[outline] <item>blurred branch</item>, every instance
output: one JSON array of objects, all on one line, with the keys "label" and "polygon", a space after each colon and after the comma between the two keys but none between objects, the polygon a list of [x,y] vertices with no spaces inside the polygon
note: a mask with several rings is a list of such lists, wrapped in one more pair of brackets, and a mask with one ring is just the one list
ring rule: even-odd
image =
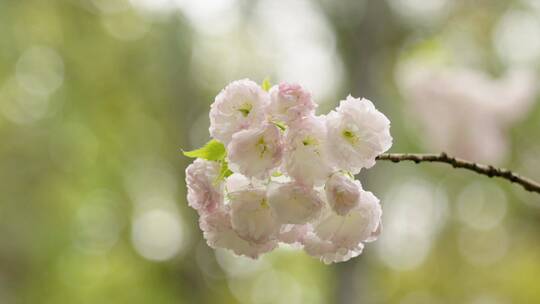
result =
[{"label": "blurred branch", "polygon": [[390,153],[382,154],[376,158],[379,160],[388,160],[397,163],[403,161],[412,161],[416,163],[427,162],[439,162],[448,164],[455,168],[463,168],[490,177],[498,177],[520,185],[528,191],[540,193],[540,184],[528,178],[519,175],[507,169],[494,167],[489,165],[480,164],[457,158],[449,156],[445,152],[438,154],[426,154]]}]

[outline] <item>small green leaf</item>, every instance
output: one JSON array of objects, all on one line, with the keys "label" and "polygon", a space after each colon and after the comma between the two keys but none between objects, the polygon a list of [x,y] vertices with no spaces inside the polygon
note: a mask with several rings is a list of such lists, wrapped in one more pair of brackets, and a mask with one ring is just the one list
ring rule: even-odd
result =
[{"label": "small green leaf", "polygon": [[214,139],[213,139],[208,142],[202,147],[198,149],[190,151],[183,151],[184,155],[191,158],[199,158],[214,161],[219,161],[225,159],[226,153],[225,146],[220,142]]},{"label": "small green leaf", "polygon": [[221,166],[220,170],[220,174],[217,177],[215,182],[218,183],[224,180],[228,177],[234,173],[228,168],[228,164],[226,160],[224,159],[220,161]]},{"label": "small green leaf", "polygon": [[272,121],[273,124],[278,127],[281,131],[285,131],[287,127],[285,123],[280,121]]},{"label": "small green leaf", "polygon": [[268,77],[264,79],[262,83],[262,89],[268,92],[272,86],[272,85]]}]

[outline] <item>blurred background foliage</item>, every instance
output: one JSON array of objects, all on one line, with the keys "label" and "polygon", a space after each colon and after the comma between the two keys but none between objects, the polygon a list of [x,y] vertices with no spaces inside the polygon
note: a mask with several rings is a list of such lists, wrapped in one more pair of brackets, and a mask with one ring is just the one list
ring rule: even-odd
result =
[{"label": "blurred background foliage", "polygon": [[347,263],[327,266],[294,249],[283,248],[254,261],[208,248],[197,226],[196,213],[186,206],[184,170],[190,160],[180,155],[180,148],[193,149],[208,141],[208,109],[218,91],[232,80],[248,77],[260,82],[268,75],[274,82],[295,81],[310,89],[319,105],[319,113],[326,113],[348,94],[370,98],[392,120],[393,152],[450,152],[469,159],[510,167],[539,181],[540,177],[540,109],[535,92],[540,60],[540,2],[533,0],[369,0],[254,0],[0,0],[0,303],[458,303],[491,304],[540,302],[540,198],[515,186],[438,165],[425,165],[381,163],[360,174],[365,186],[382,199],[385,229],[379,241],[368,245],[363,255]]}]

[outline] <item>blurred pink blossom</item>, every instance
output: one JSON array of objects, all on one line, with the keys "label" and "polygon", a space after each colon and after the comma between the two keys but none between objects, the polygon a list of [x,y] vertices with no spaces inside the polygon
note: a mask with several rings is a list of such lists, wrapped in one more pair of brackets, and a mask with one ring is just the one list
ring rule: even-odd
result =
[{"label": "blurred pink blossom", "polygon": [[437,68],[425,66],[417,63],[409,63],[399,67],[397,75],[397,82],[400,90],[409,106],[411,116],[420,121],[425,142],[433,151],[444,151],[460,157],[491,163],[499,163],[504,160],[508,153],[510,143],[506,132],[513,124],[526,117],[528,111],[534,103],[537,90],[535,75],[529,71],[523,70],[513,70],[496,79],[479,70],[463,68]]}]

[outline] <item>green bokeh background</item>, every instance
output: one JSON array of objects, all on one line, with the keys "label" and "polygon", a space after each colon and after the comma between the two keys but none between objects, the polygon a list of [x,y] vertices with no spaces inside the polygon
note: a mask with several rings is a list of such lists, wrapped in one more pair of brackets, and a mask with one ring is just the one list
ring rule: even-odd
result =
[{"label": "green bokeh background", "polygon": [[[252,261],[208,248],[197,226],[196,213],[186,205],[184,171],[190,160],[182,156],[179,149],[194,149],[209,139],[207,113],[215,95],[230,81],[247,77],[259,82],[268,76],[275,82],[282,80],[284,56],[268,44],[260,50],[268,31],[254,25],[271,1],[170,1],[170,7],[154,8],[151,1],[95,0],[0,0],[0,303],[436,303],[540,303],[540,196],[525,192],[517,186],[443,166],[381,163],[361,174],[363,185],[380,197],[384,210],[397,202],[440,211],[444,216],[421,227],[435,231],[421,241],[426,250],[412,251],[414,263],[386,256],[377,243],[368,245],[363,255],[349,262],[327,266],[298,250],[283,248]],[[493,33],[501,17],[513,9],[533,14],[532,1],[445,1],[452,4],[423,18],[411,17],[393,1],[303,1],[282,4],[282,12],[298,9],[297,2],[312,11],[295,11],[295,22],[308,24],[315,34],[323,26],[333,46],[331,56],[339,62],[337,70],[312,70],[332,86],[318,96],[320,114],[328,111],[348,94],[368,97],[392,120],[393,152],[430,152],[421,128],[417,128],[395,83],[394,69],[420,45],[446,41],[459,32],[468,38],[456,48],[441,46],[455,64],[474,67],[496,77],[509,68],[493,48]],[[540,105],[536,104],[509,131],[510,152],[502,164],[540,180]],[[501,212],[497,223],[488,229],[475,229],[461,209],[467,201],[481,200],[488,215],[492,199]],[[404,229],[414,230],[419,221],[414,212],[404,215]],[[302,43],[303,36],[287,41],[293,49]],[[204,15],[228,4],[222,15]],[[281,23],[280,10],[273,10],[273,23]],[[404,1],[422,7],[422,1]],[[400,241],[414,245],[415,239]],[[155,0],[154,6],[169,3]],[[291,81],[304,83],[291,75]]]}]

